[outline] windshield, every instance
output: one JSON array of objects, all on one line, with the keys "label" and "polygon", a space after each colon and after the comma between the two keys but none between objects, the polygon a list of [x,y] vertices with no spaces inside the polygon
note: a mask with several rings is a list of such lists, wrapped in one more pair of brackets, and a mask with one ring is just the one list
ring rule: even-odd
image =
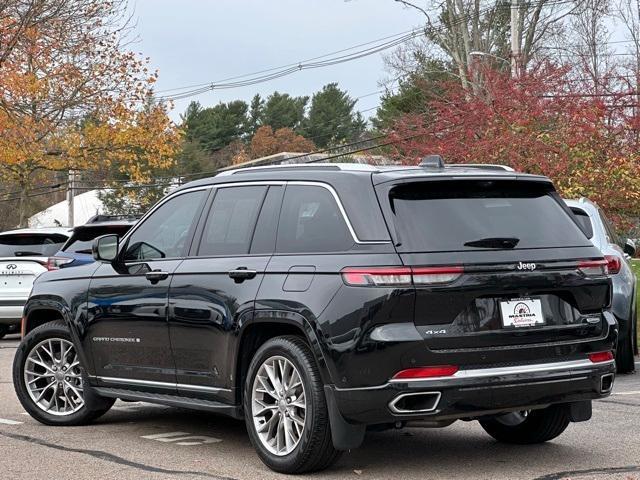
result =
[{"label": "windshield", "polygon": [[590,245],[584,234],[572,220],[569,213],[559,204],[555,193],[549,185],[530,182],[495,180],[487,181],[461,180],[441,182],[418,182],[397,186],[390,191],[390,200],[396,228],[400,243],[399,250],[417,252],[482,250],[491,249],[518,249],[581,246]]},{"label": "windshield", "polygon": [[110,234],[117,234],[120,238],[130,229],[132,225],[108,225],[110,226],[96,227],[81,227],[76,229],[71,237],[67,242],[62,249],[64,252],[91,254],[92,244],[94,239],[103,235]]},{"label": "windshield", "polygon": [[58,252],[67,239],[66,235],[58,234],[17,233],[13,234],[0,235],[0,257],[38,256],[51,256]]}]

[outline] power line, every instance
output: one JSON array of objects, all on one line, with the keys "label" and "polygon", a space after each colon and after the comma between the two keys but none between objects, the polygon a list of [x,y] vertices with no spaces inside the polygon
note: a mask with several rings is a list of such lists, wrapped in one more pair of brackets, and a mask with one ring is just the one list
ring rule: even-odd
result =
[{"label": "power line", "polygon": [[[157,97],[158,102],[184,99],[211,91],[244,87],[266,82],[286,76],[304,70],[321,68],[348,62],[372,55],[407,42],[424,34],[425,26],[404,32],[361,44],[360,45],[370,47],[347,54],[329,58],[333,55],[353,50],[358,46],[351,47],[308,60],[289,64],[229,78],[225,80],[215,81],[193,85],[194,89],[186,90],[191,87],[179,87],[163,91],[180,91],[176,94]],[[432,31],[442,30],[466,22],[471,17],[472,13],[465,13],[452,22],[445,24],[441,22],[437,29],[432,28]],[[477,14],[481,15],[495,8],[512,8],[509,4],[496,3],[479,10]],[[547,3],[546,6],[553,6],[572,2],[568,0],[558,0]],[[324,57],[323,61],[313,61]],[[245,79],[239,81],[231,82],[227,81]],[[381,39],[386,41],[380,43]]]}]

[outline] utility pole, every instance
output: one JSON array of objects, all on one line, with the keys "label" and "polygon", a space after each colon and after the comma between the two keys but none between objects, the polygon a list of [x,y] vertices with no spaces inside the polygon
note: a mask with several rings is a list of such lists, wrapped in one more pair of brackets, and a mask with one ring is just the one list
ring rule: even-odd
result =
[{"label": "utility pole", "polygon": [[520,45],[520,13],[519,0],[511,0],[511,20],[510,24],[511,32],[511,75],[513,79],[519,76],[519,66],[521,54]]},{"label": "utility pole", "polygon": [[68,205],[68,226],[73,228],[74,224],[74,200],[75,178],[75,170],[69,170],[68,177],[67,201]]}]

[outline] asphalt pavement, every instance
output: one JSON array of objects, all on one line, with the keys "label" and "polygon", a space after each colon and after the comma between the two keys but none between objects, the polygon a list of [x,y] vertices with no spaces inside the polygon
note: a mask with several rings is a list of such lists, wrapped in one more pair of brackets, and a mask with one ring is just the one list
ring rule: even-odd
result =
[{"label": "asphalt pavement", "polygon": [[[50,427],[39,424],[24,412],[15,395],[11,378],[11,366],[19,338],[14,336],[0,341],[0,479],[59,480],[108,479],[260,479],[297,478],[275,474],[260,462],[249,442],[243,422],[204,413],[142,403],[117,402],[112,410],[93,425],[80,427]],[[444,429],[406,429],[367,434],[364,444],[360,449],[345,453],[332,469],[307,477],[315,479],[492,479],[580,480],[591,479],[640,480],[640,373],[618,377],[610,398],[595,402],[592,421],[570,425],[564,434],[552,442],[533,446],[509,446],[496,443],[474,422],[459,422]]]}]

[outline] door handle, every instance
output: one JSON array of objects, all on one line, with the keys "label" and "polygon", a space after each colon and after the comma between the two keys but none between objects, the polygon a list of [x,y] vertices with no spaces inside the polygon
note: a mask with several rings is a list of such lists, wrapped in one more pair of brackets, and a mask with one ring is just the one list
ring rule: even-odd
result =
[{"label": "door handle", "polygon": [[158,281],[167,279],[170,273],[159,270],[153,270],[151,271],[146,273],[145,275],[146,279],[152,282],[153,283],[157,283]]},{"label": "door handle", "polygon": [[247,279],[251,279],[255,277],[257,273],[255,270],[249,270],[245,267],[239,267],[235,269],[228,272],[229,277],[233,279],[236,283],[240,283]]}]

